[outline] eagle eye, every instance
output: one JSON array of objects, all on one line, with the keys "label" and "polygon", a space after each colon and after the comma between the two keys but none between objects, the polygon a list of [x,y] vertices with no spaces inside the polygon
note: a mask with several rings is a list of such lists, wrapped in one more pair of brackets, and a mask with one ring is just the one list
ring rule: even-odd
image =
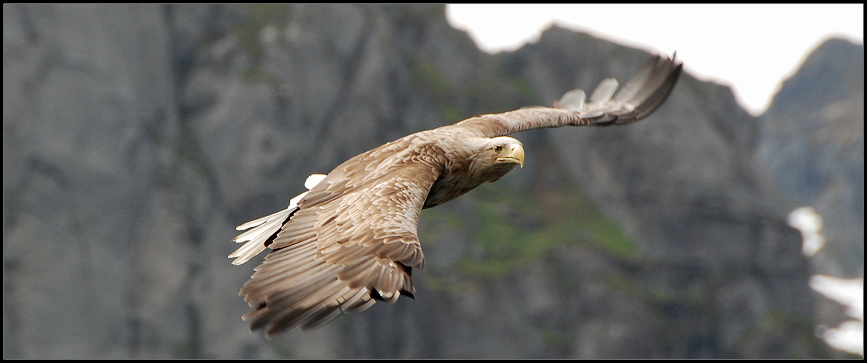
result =
[{"label": "eagle eye", "polygon": [[501,151],[502,151],[503,147],[504,146],[498,145],[494,147],[494,151],[498,153]]}]

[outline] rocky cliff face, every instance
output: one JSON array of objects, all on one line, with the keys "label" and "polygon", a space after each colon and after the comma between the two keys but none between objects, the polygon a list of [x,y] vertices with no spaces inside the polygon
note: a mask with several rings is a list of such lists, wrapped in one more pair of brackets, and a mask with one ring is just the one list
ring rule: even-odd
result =
[{"label": "rocky cliff face", "polygon": [[863,45],[857,45],[841,39],[832,39],[820,46],[808,57],[798,73],[786,81],[763,118],[760,147],[757,151],[757,157],[786,195],[790,206],[812,205],[824,217],[828,251],[834,255],[837,262],[824,267],[822,273],[851,278],[863,275],[863,243],[852,243],[864,240],[864,88]]},{"label": "rocky cliff face", "polygon": [[509,54],[487,55],[445,21],[442,6],[276,5],[255,6],[153,5],[4,5],[4,358],[232,358],[287,357],[553,358],[822,357],[828,353],[813,334],[807,263],[800,254],[800,236],[784,222],[790,207],[754,156],[762,123],[738,107],[729,89],[684,76],[667,104],[646,121],[620,128],[535,130],[518,134],[528,152],[526,167],[452,202],[423,212],[420,231],[429,268],[416,274],[417,299],[377,305],[362,314],[347,315],[313,332],[292,331],[270,342],[248,329],[239,316],[249,309],[237,293],[254,266],[233,267],[226,257],[233,249],[234,226],[282,208],[300,191],[307,174],[326,172],[350,156],[410,133],[452,123],[467,117],[550,102],[574,87],[590,88],[606,76],[628,79],[646,56],[642,52],[554,27],[536,43]]},{"label": "rocky cliff face", "polygon": [[[825,247],[810,259],[812,273],[847,278],[864,277],[864,47],[841,39],[831,39],[820,46],[807,58],[799,71],[784,83],[769,109],[762,117],[759,147],[756,151],[756,157],[785,195],[785,201],[792,209],[802,206],[813,206],[824,221],[822,231],[826,239]],[[818,323],[833,327],[845,320],[843,310],[838,303],[820,299],[816,308]]]}]

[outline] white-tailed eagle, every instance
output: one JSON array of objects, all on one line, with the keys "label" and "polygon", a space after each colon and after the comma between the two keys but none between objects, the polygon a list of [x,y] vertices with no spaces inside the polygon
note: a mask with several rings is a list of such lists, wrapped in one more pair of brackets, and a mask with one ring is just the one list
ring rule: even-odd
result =
[{"label": "white-tailed eagle", "polygon": [[229,256],[235,265],[241,265],[267,248],[272,249],[240,292],[254,310],[244,315],[243,320],[251,320],[251,329],[264,328],[267,337],[297,325],[301,330],[326,323],[341,313],[363,311],[379,299],[392,303],[401,295],[413,297],[412,268],[424,268],[424,257],[417,234],[417,224],[421,210],[447,202],[485,183],[494,182],[525,161],[521,141],[504,135],[531,129],[570,126],[602,126],[627,124],[646,117],[660,106],[671,92],[681,72],[682,65],[671,58],[658,56],[649,58],[634,78],[615,94],[619,83],[612,78],[601,81],[587,101],[583,90],[570,91],[551,107],[535,107],[473,117],[454,124],[412,134],[353,157],[335,168],[328,175],[312,175],[305,184],[308,191],[292,199],[288,208],[271,215],[240,225],[237,230],[248,230],[234,239],[243,246]]}]

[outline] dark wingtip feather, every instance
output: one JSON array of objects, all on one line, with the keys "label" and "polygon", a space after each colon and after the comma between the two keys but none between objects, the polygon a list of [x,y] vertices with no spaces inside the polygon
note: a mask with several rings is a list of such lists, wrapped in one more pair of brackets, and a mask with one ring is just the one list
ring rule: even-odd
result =
[{"label": "dark wingtip feather", "polygon": [[648,74],[646,79],[642,79],[637,92],[628,102],[632,103],[635,107],[636,112],[634,120],[630,120],[626,123],[632,122],[645,117],[660,107],[668,97],[673,90],[682,71],[683,63],[676,61],[676,53],[671,58],[658,56],[650,59],[654,62],[648,68]]}]

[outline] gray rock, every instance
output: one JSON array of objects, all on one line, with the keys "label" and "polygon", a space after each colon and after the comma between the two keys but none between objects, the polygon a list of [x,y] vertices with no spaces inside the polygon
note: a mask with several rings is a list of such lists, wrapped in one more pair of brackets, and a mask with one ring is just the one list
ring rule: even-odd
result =
[{"label": "gray rock", "polygon": [[[812,206],[823,219],[822,233],[826,238],[825,246],[810,261],[810,274],[821,274],[845,278],[863,278],[864,274],[864,47],[842,39],[829,39],[809,55],[797,73],[785,81],[768,111],[764,114],[756,158],[768,171],[769,178],[780,187],[786,197],[784,205],[792,209],[803,206]],[[819,298],[814,308],[818,323],[828,326],[836,326],[849,317],[837,302]]]},{"label": "gray rock", "polygon": [[416,274],[417,299],[377,305],[362,314],[347,315],[314,332],[289,332],[269,342],[239,319],[249,307],[237,293],[259,259],[239,268],[228,263],[236,225],[285,207],[311,173],[324,173],[349,157],[409,133],[453,123],[467,117],[550,102],[576,86],[588,88],[608,75],[628,79],[647,54],[556,27],[547,31],[537,44],[494,56],[480,52],[466,34],[447,25],[441,5],[4,5],[4,358],[641,358],[824,357],[825,347],[814,338],[807,263],[800,254],[800,236],[784,223],[789,204],[752,156],[759,145],[759,122],[736,105],[729,89],[684,76],[668,103],[646,121],[620,128],[538,130],[517,134],[527,149],[526,167],[451,203],[423,212],[420,228],[429,268]]}]

